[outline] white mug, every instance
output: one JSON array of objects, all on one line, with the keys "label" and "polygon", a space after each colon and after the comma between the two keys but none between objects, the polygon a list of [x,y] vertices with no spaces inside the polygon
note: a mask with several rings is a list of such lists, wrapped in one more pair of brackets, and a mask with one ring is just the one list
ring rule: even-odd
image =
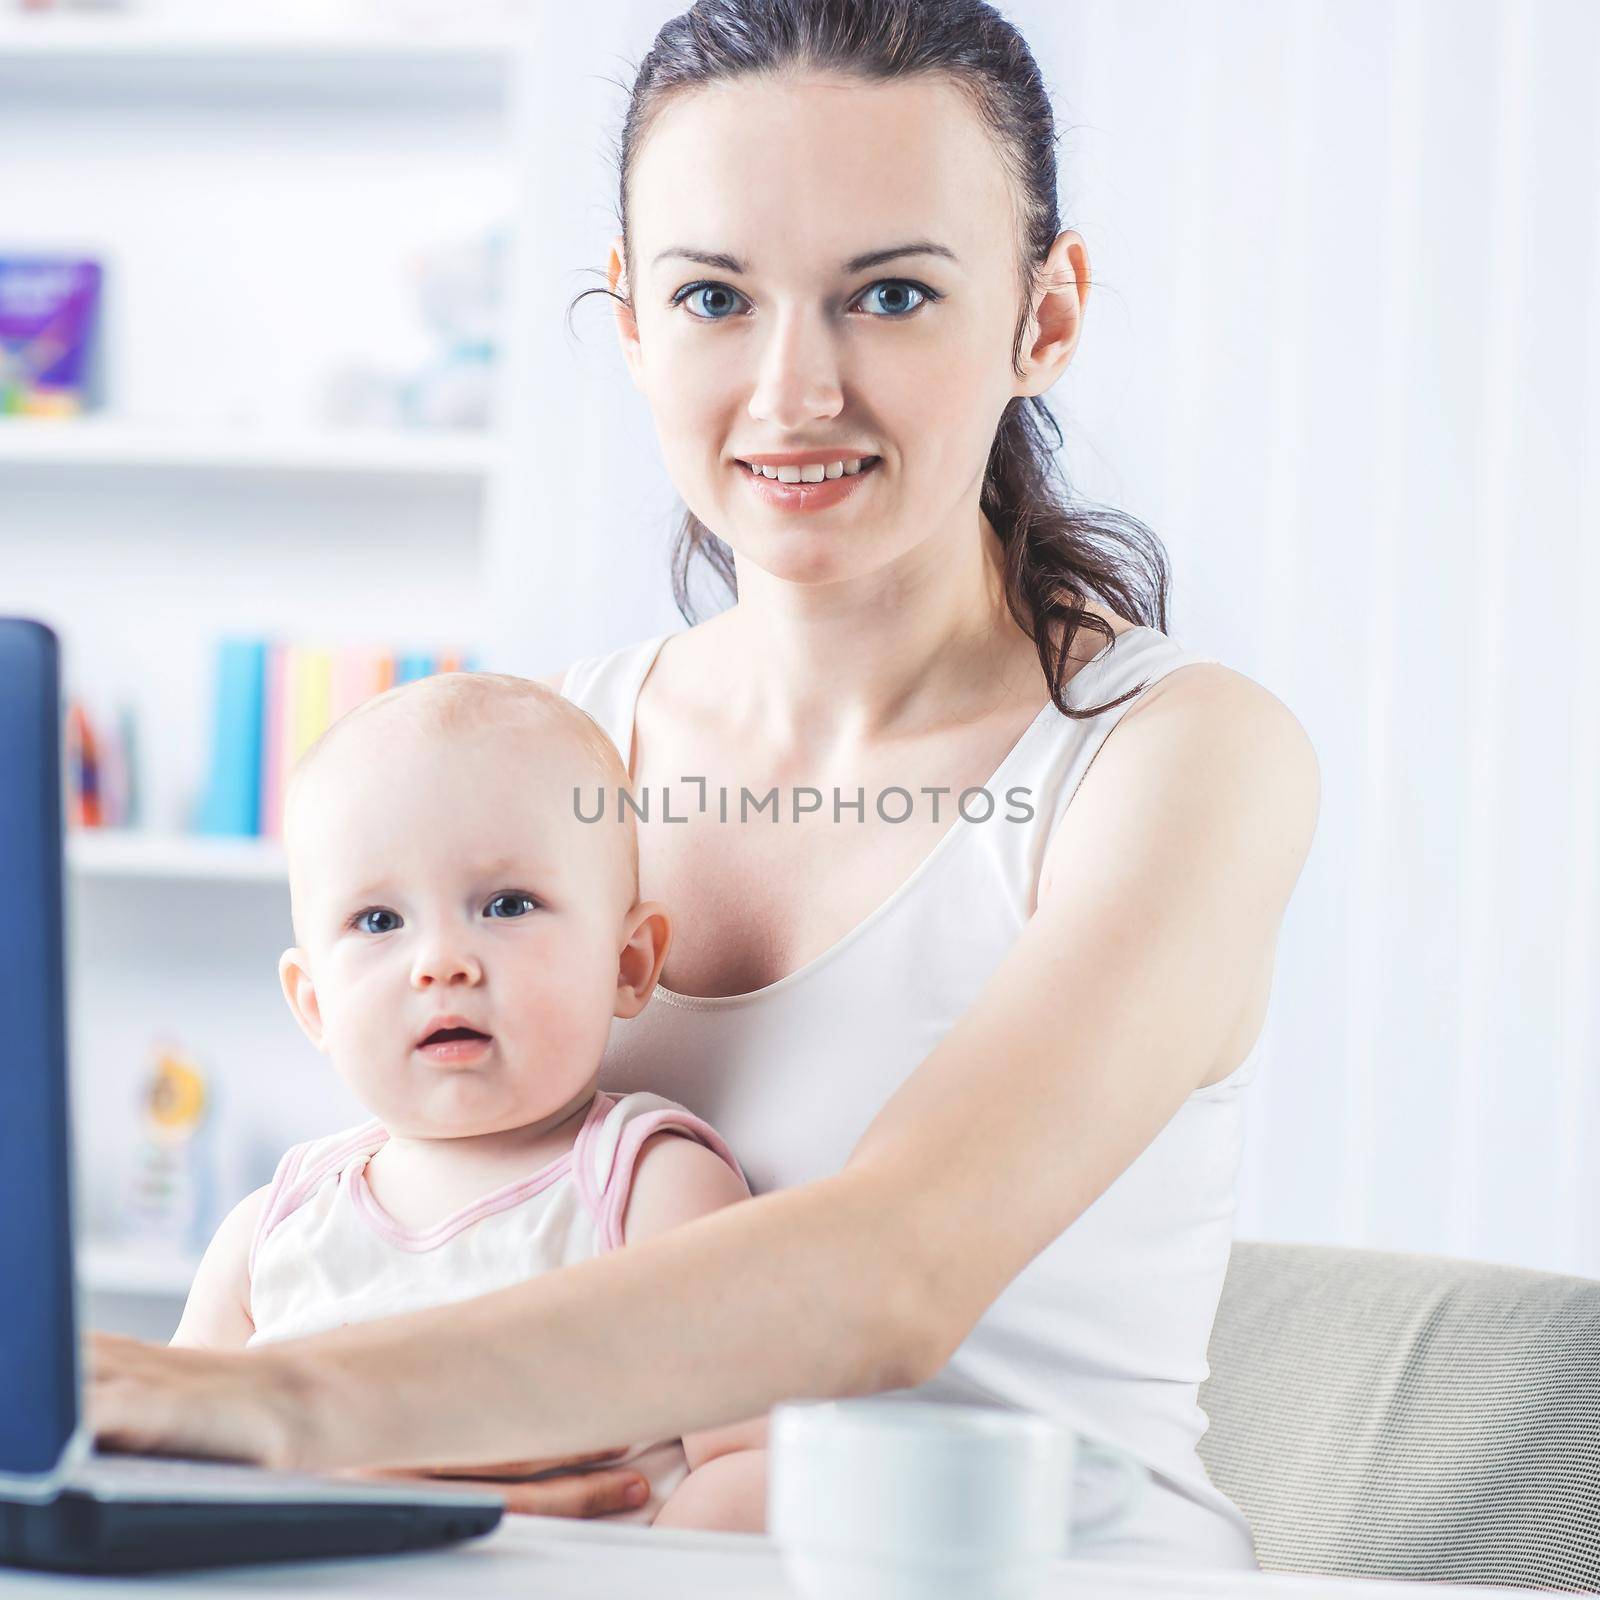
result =
[{"label": "white mug", "polygon": [[[1024,1411],[917,1399],[872,1397],[839,1401],[787,1403],[774,1408],[770,1418],[767,1531],[777,1544],[791,1584],[809,1600],[1019,1600],[1037,1594],[1066,1547],[1093,1544],[1124,1524],[1144,1494],[1147,1470],[1124,1452],[1077,1435],[1071,1428]],[[1090,1518],[1072,1509],[1075,1466],[1089,1459],[1104,1465],[1117,1483],[1111,1505]]]}]

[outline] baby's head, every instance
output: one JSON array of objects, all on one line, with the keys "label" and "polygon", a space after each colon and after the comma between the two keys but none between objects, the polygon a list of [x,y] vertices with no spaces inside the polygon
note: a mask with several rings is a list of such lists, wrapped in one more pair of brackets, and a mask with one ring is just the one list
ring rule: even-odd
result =
[{"label": "baby's head", "polygon": [[[580,821],[573,794],[580,789],[591,818],[596,785],[609,795],[629,782],[614,745],[584,712],[542,684],[498,674],[446,672],[391,689],[342,716],[305,752],[291,775],[283,810],[295,943],[280,959],[280,981],[300,1027],[393,1134],[462,1138],[541,1122],[592,1090],[613,1017],[634,1017],[648,1001],[666,954],[671,929],[661,906],[638,900],[636,834],[626,807],[606,805],[600,821]],[[484,1040],[427,1044],[443,1017],[479,1032]]]}]

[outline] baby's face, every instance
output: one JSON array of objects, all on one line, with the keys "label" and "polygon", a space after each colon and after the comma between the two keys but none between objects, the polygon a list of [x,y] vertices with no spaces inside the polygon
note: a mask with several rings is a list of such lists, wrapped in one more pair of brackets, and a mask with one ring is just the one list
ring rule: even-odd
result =
[{"label": "baby's face", "polygon": [[[307,774],[295,801],[290,867],[301,946],[284,954],[279,973],[302,1025],[364,1103],[393,1133],[418,1137],[468,1137],[523,1126],[551,1116],[593,1082],[614,1015],[639,1009],[618,980],[635,920],[614,807],[598,822],[584,824],[574,815],[574,785],[591,797],[596,780],[559,733],[477,731],[427,736],[392,723],[352,735]],[[651,984],[666,949],[641,956]],[[476,1035],[438,1035],[440,1027],[472,1029]]]}]

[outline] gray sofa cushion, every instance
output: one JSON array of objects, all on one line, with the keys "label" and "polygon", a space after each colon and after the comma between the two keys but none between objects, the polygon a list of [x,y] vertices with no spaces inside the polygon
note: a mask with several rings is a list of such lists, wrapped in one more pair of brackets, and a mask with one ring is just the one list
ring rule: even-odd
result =
[{"label": "gray sofa cushion", "polygon": [[1236,1241],[1209,1348],[1211,1375],[1199,1394],[1211,1424],[1199,1451],[1213,1482],[1238,1504],[1253,1528],[1261,1565],[1270,1570],[1565,1588],[1600,1589],[1600,1282],[1492,1264],[1343,1248]]}]

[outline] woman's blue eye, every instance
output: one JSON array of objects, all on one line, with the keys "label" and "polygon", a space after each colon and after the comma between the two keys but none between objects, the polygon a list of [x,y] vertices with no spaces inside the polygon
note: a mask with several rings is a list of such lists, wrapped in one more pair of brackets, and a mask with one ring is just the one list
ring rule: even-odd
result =
[{"label": "woman's blue eye", "polygon": [[[724,285],[710,284],[695,284],[682,289],[674,297],[672,304],[677,305],[698,294],[717,295],[726,297],[737,293]],[[728,320],[716,314],[707,315],[691,312],[690,314],[698,320]]]},{"label": "woman's blue eye", "polygon": [[[943,297],[924,286],[909,280],[890,279],[877,281],[862,292],[861,299],[881,290],[909,291],[917,297],[914,303],[900,306],[880,315],[879,320],[903,320],[916,312],[923,303],[937,301]],[[678,291],[671,303],[676,306],[697,295],[744,298],[725,284],[700,282],[686,286]],[[704,321],[729,320],[726,316],[690,311],[691,318]]]},{"label": "woman's blue eye", "polygon": [[[485,909],[485,915],[498,919],[515,918],[523,915],[537,908],[538,903],[531,895],[518,891],[499,894],[490,901]],[[511,909],[497,911],[495,907],[509,906]]]},{"label": "woman's blue eye", "polygon": [[[364,932],[378,934],[392,931],[402,925],[397,914],[386,908],[371,908],[358,914],[353,920],[352,925]],[[387,918],[391,920],[388,926],[371,926],[371,919]]]},{"label": "woman's blue eye", "polygon": [[907,316],[919,309],[923,303],[931,298],[930,292],[923,289],[918,285],[905,280],[884,280],[868,287],[864,294],[869,296],[881,289],[888,289],[898,291],[909,291],[918,297],[915,303],[908,306],[901,306],[891,314],[891,320],[900,317]]}]

